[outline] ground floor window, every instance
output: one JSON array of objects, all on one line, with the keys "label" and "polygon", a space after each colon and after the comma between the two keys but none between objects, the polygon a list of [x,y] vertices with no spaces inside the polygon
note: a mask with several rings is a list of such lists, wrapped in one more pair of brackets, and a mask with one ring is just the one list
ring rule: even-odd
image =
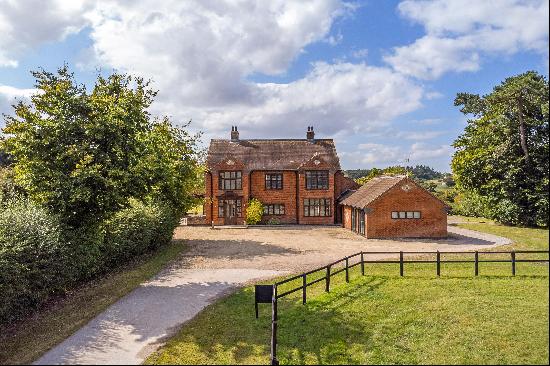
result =
[{"label": "ground floor window", "polygon": [[218,217],[242,217],[242,204],[240,199],[218,199]]},{"label": "ground floor window", "polygon": [[264,215],[284,215],[285,213],[285,208],[284,204],[264,204]]},{"label": "ground floor window", "polygon": [[420,219],[421,217],[421,212],[419,211],[392,211],[391,216],[392,219]]},{"label": "ground floor window", "polygon": [[331,216],[331,199],[323,198],[312,198],[308,199],[304,199],[304,216],[309,217],[318,217],[323,216],[321,217]]}]

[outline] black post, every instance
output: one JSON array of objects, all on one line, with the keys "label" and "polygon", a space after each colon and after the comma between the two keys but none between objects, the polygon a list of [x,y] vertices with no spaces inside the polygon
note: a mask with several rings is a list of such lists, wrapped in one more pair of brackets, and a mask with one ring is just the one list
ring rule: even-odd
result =
[{"label": "black post", "polygon": [[403,276],[404,274],[404,270],[403,266],[404,268],[403,257],[403,251],[400,251],[400,276]]},{"label": "black post", "polygon": [[329,292],[330,290],[330,266],[329,264],[326,268],[326,292]]},{"label": "black post", "polygon": [[511,253],[512,269],[512,275],[515,276],[516,272],[516,266],[515,251],[512,251]]},{"label": "black post", "polygon": [[361,272],[363,276],[365,275],[364,268],[364,254],[361,250]]},{"label": "black post", "polygon": [[272,324],[271,347],[271,365],[278,365],[279,363],[276,357],[277,337],[277,286],[273,284],[272,307]]},{"label": "black post", "polygon": [[440,275],[440,253],[441,252],[437,251],[436,256],[436,271],[438,278]]},{"label": "black post", "polygon": [[258,303],[259,302],[255,301],[255,311],[256,319],[258,319],[259,315]]},{"label": "black post", "polygon": [[474,260],[475,266],[475,276],[478,276],[479,272],[479,255],[478,251],[475,251],[475,256]]},{"label": "black post", "polygon": [[303,289],[302,300],[303,304],[306,304],[306,291],[307,287],[306,285],[307,283],[306,278],[306,274],[304,274],[302,275]]},{"label": "black post", "polygon": [[346,268],[345,266],[346,278],[346,282],[349,282],[349,270],[348,257],[346,257],[345,260],[345,264]]}]

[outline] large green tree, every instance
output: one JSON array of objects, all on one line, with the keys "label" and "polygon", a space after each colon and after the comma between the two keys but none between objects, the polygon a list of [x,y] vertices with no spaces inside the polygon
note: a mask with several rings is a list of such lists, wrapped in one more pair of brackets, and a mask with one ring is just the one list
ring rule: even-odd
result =
[{"label": "large green tree", "polygon": [[190,205],[190,194],[188,190],[195,178],[198,165],[194,138],[188,135],[184,130],[172,127],[167,119],[157,121],[150,116],[148,110],[156,95],[146,80],[116,73],[106,77],[99,76],[90,91],[76,82],[72,74],[65,65],[55,73],[40,70],[32,73],[36,80],[37,93],[32,96],[30,103],[20,102],[14,106],[14,116],[4,115],[6,121],[4,147],[12,158],[16,181],[25,189],[31,199],[48,207],[71,225],[78,225],[89,220],[99,220],[127,205],[130,198],[159,198],[170,203],[180,211]]},{"label": "large green tree", "polygon": [[456,178],[458,188],[468,193],[468,197],[477,197],[488,206],[485,211],[491,212],[492,217],[504,223],[527,225],[548,225],[549,142],[549,86],[546,78],[532,71],[506,79],[489,94],[481,96],[476,94],[458,93],[454,104],[461,107],[460,111],[471,117],[464,132],[454,143],[456,150],[452,162],[452,168]]}]

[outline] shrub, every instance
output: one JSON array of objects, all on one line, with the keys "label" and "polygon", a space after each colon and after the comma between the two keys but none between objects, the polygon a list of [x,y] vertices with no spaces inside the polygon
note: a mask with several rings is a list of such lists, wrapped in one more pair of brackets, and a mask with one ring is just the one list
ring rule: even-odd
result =
[{"label": "shrub", "polygon": [[75,285],[116,267],[142,254],[169,242],[179,219],[170,205],[159,203],[146,204],[133,200],[130,207],[118,211],[105,221],[96,223],[86,223],[77,229],[63,226],[58,218],[43,208],[32,204],[25,200],[11,204],[0,210],[0,311],[0,323],[11,322],[43,302],[52,294],[60,293]]},{"label": "shrub", "polygon": [[478,217],[493,218],[493,213],[491,209],[491,203],[489,199],[474,192],[466,191],[460,191],[456,196],[454,202],[452,206],[453,213],[458,215]]},{"label": "shrub", "polygon": [[0,211],[0,321],[10,321],[15,319],[27,309],[36,306],[52,293],[63,289],[67,278],[66,267],[69,262],[68,247],[63,244],[59,220],[44,209],[34,205],[25,200],[9,205]]},{"label": "shrub", "polygon": [[267,223],[269,225],[280,225],[281,223],[279,219],[277,218],[270,218]]},{"label": "shrub", "polygon": [[250,199],[248,203],[246,210],[246,223],[250,225],[254,225],[259,223],[261,220],[263,215],[263,211],[264,209],[262,204],[259,200],[255,199]]},{"label": "shrub", "polygon": [[158,203],[153,203],[148,205],[136,200],[132,200],[130,207],[120,210],[107,220],[104,226],[105,234],[104,247],[102,251],[103,261],[108,267],[113,267],[121,262],[125,262],[136,256],[154,249],[170,241],[172,237],[174,228],[178,225],[178,218],[173,209],[166,204]]}]

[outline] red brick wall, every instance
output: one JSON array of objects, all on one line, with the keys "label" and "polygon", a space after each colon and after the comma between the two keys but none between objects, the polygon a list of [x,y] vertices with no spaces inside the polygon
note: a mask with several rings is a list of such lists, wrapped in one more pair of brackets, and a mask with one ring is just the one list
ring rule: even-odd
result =
[{"label": "red brick wall", "polygon": [[263,215],[262,222],[266,223],[272,218],[276,218],[282,223],[296,223],[296,173],[293,171],[283,171],[283,189],[280,190],[276,189],[265,189],[265,174],[271,171],[254,171],[251,175],[251,197],[257,198],[261,202],[264,204],[285,204],[285,215]]},{"label": "red brick wall", "polygon": [[[299,184],[299,193],[298,207],[296,207],[296,171],[283,171],[283,190],[265,190],[265,171],[255,171],[250,174],[242,168],[242,164],[236,163],[229,166],[225,163],[212,169],[212,194],[210,194],[210,173],[206,174],[205,182],[206,200],[205,209],[206,221],[209,225],[213,220],[215,225],[224,225],[224,218],[218,218],[218,196],[225,192],[218,189],[219,171],[242,170],[242,189],[232,191],[242,197],[242,217],[238,219],[237,224],[244,224],[246,204],[250,196],[259,199],[263,204],[274,203],[281,203],[285,205],[285,216],[264,216],[263,222],[267,222],[271,217],[275,217],[282,223],[297,223],[296,214],[298,209],[299,224],[331,224],[335,222],[336,209],[335,204],[335,193],[339,194],[350,186],[349,179],[344,177],[341,173],[336,173],[329,171],[329,187],[325,190],[306,190],[305,185],[305,170],[328,170],[322,164],[306,168],[299,172],[298,180]],[[323,217],[304,217],[303,202],[304,198],[329,198],[331,202],[331,216]]]},{"label": "red brick wall", "polygon": [[212,198],[211,185],[211,176],[210,172],[205,172],[205,195],[204,212],[206,216],[205,220],[207,224],[211,224],[212,219],[211,210],[211,202]]},{"label": "red brick wall", "polygon": [[[349,189],[357,189],[361,186],[352,179],[344,176],[344,175],[341,171],[335,172],[334,179],[335,182],[334,187],[334,195],[335,199],[339,197],[341,193]],[[343,221],[342,215],[344,209],[337,204],[335,210],[335,223],[342,223]]]},{"label": "red brick wall", "polygon": [[210,224],[213,220],[215,225],[224,225],[224,217],[218,217],[218,196],[223,194],[225,190],[219,190],[219,171],[242,171],[242,189],[231,191],[236,195],[241,196],[242,204],[242,212],[241,217],[237,218],[237,224],[245,224],[245,213],[248,200],[249,182],[248,172],[243,169],[242,164],[235,163],[230,165],[226,164],[221,164],[211,171],[212,175],[212,185],[213,191],[210,197],[210,179],[208,172],[207,175],[207,179],[205,179],[206,189],[206,200],[208,204],[210,198],[212,199],[212,218],[210,215],[210,207],[206,207],[206,221]]},{"label": "red brick wall", "polygon": [[[447,216],[444,204],[426,191],[418,186],[413,181],[408,180],[401,183],[391,189],[378,199],[373,202],[369,207],[372,211],[367,213],[366,218],[366,237],[371,238],[402,237],[447,237]],[[391,219],[391,211],[421,211],[421,219]],[[406,184],[410,185],[411,189],[407,191],[401,188]]]},{"label": "red brick wall", "polygon": [[[329,185],[327,190],[307,190],[305,184],[305,171],[300,171],[299,178],[299,224],[332,224],[335,222],[334,187],[334,174],[329,171]],[[327,198],[331,199],[331,216],[319,217],[307,217],[302,214],[304,214],[303,203],[305,198]],[[322,168],[317,168],[318,170],[322,170]]]}]

